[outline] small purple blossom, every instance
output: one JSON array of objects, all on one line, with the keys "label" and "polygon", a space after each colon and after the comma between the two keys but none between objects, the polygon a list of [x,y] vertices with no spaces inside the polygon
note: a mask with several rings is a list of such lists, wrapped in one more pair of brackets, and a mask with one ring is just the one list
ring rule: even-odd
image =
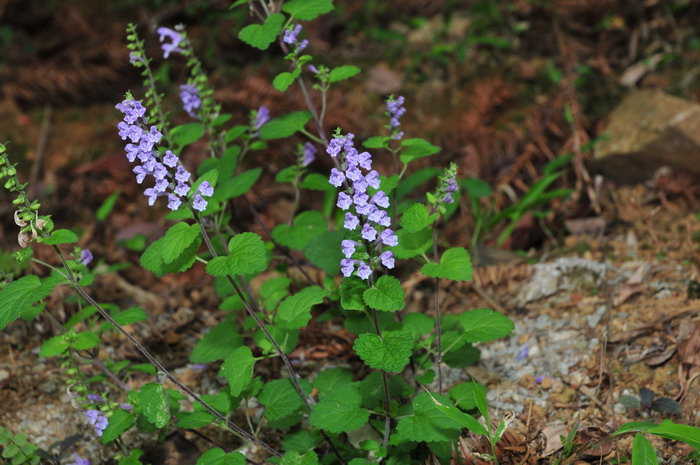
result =
[{"label": "small purple blossom", "polygon": [[170,150],[167,150],[165,155],[163,158],[163,164],[171,168],[173,168],[177,165],[178,161],[178,157]]},{"label": "small purple blossom", "polygon": [[182,202],[181,201],[179,197],[173,194],[168,194],[168,202],[167,206],[170,210],[175,211],[179,208]]},{"label": "small purple blossom", "polygon": [[[170,53],[175,52],[183,53],[185,51],[178,46],[182,43],[182,35],[178,32],[172,29],[164,27],[160,27],[157,31],[159,35],[159,40],[161,43],[161,47],[164,53],[163,56],[164,60],[169,58]],[[171,42],[165,42],[166,38],[171,40]]]},{"label": "small purple blossom", "polygon": [[149,206],[153,206],[157,198],[160,194],[156,189],[152,188],[148,188],[144,190],[144,195],[148,197],[148,202]]},{"label": "small purple blossom", "polygon": [[149,170],[144,167],[145,166],[137,165],[132,170],[136,175],[136,180],[137,184],[141,184],[144,180],[147,174],[149,174]]},{"label": "small purple blossom", "polygon": [[255,119],[253,125],[253,129],[256,131],[263,127],[270,119],[270,113],[268,109],[264,106],[260,106],[255,115]]},{"label": "small purple blossom", "polygon": [[392,252],[387,250],[380,254],[379,258],[381,262],[386,268],[393,269],[395,265],[395,260]]},{"label": "small purple blossom", "polygon": [[359,220],[356,216],[349,212],[347,212],[345,216],[344,227],[349,230],[355,230],[359,224]]},{"label": "small purple blossom", "polygon": [[206,208],[208,204],[208,202],[201,196],[202,195],[196,194],[193,199],[193,208],[201,212],[203,212]]},{"label": "small purple blossom", "polygon": [[334,167],[331,171],[331,175],[329,179],[329,183],[336,187],[340,187],[343,183],[345,180],[345,176],[342,172],[335,168]]},{"label": "small purple blossom", "polygon": [[356,241],[350,240],[343,240],[341,243],[341,248],[342,252],[346,258],[351,258],[355,251],[355,248],[359,245]]},{"label": "small purple blossom", "polygon": [[197,87],[191,84],[182,84],[180,87],[180,98],[182,102],[183,108],[188,115],[193,118],[199,119],[198,115],[196,114],[196,110],[200,108],[202,102]]},{"label": "small purple blossom", "polygon": [[524,346],[516,357],[516,358],[517,361],[521,361],[527,357],[529,353],[529,348],[528,346]]},{"label": "small purple blossom", "polygon": [[298,36],[302,29],[302,25],[298,24],[292,29],[286,29],[283,38],[284,42],[290,45],[295,45],[298,41]]},{"label": "small purple blossom", "polygon": [[169,187],[169,183],[167,179],[157,179],[154,188],[157,192],[161,193],[165,193],[168,187]]},{"label": "small purple blossom", "polygon": [[360,262],[357,272],[357,274],[361,279],[366,280],[368,279],[372,272],[372,270],[366,263],[362,262]]},{"label": "small purple blossom", "polygon": [[312,143],[306,142],[303,148],[303,152],[301,162],[302,167],[306,167],[312,163],[315,159],[315,157],[317,150]]},{"label": "small purple blossom", "polygon": [[383,208],[388,208],[389,206],[389,197],[382,191],[377,191],[372,197],[371,202],[376,205]]},{"label": "small purple blossom", "polygon": [[90,461],[88,459],[84,459],[81,457],[76,453],[73,454],[74,460],[75,461],[67,464],[68,465],[90,465]]},{"label": "small purple blossom", "polygon": [[305,49],[309,45],[309,41],[307,39],[303,39],[305,40],[302,40],[297,49],[297,52],[300,52]]},{"label": "small purple blossom", "polygon": [[203,181],[198,188],[198,192],[204,197],[211,197],[213,194],[214,190],[210,183],[207,181]]},{"label": "small purple blossom", "polygon": [[343,210],[348,210],[352,204],[352,199],[348,194],[344,192],[340,192],[338,196],[337,204],[338,208],[340,208]]},{"label": "small purple blossom", "polygon": [[398,237],[393,232],[391,229],[385,229],[380,235],[380,239],[383,244],[387,246],[397,246],[398,244]]},{"label": "small purple blossom", "polygon": [[175,179],[180,183],[184,183],[188,181],[190,177],[190,173],[183,167],[182,166],[178,166],[177,171],[175,175]]},{"label": "small purple blossom", "polygon": [[120,403],[120,407],[124,410],[131,412],[133,412],[133,408],[130,404],[126,403],[122,403],[121,405]]},{"label": "small purple blossom", "polygon": [[[88,265],[93,259],[93,255],[89,249],[83,249],[81,252],[80,259],[80,263],[84,266]],[[88,397],[89,399],[92,394],[89,394]]]},{"label": "small purple blossom", "polygon": [[403,96],[399,96],[397,99],[389,98],[386,103],[387,105],[387,113],[390,119],[390,124],[389,126],[392,133],[391,138],[394,140],[399,140],[403,137],[403,133],[400,129],[400,123],[399,118],[407,111],[403,106],[405,100]]},{"label": "small purple blossom", "polygon": [[545,377],[544,375],[541,375],[537,377],[536,376],[535,380],[537,384],[541,384]]},{"label": "small purple blossom", "polygon": [[308,70],[315,74],[318,74],[319,72],[319,71],[313,64],[309,64],[311,65],[308,65]]},{"label": "small purple blossom", "polygon": [[356,260],[346,258],[341,260],[341,271],[345,277],[350,277],[354,271],[355,261]]},{"label": "small purple blossom", "polygon": [[343,148],[343,143],[342,139],[338,138],[333,138],[330,142],[326,150],[329,155],[334,158],[340,153]]},{"label": "small purple blossom", "polygon": [[93,402],[103,403],[105,402],[103,398],[99,395],[95,394],[88,394],[87,396],[88,400],[89,400]]},{"label": "small purple blossom", "polygon": [[178,183],[174,190],[175,194],[181,197],[186,196],[189,191],[190,187],[186,184],[182,183]]},{"label": "small purple blossom", "polygon": [[377,232],[369,223],[365,223],[362,229],[361,234],[362,238],[368,241],[373,241],[375,240],[377,236]]},{"label": "small purple blossom", "polygon": [[380,185],[379,176],[378,172],[374,170],[371,170],[365,177],[365,179],[369,186],[370,186],[376,189],[379,189]]},{"label": "small purple blossom", "polygon": [[449,193],[447,193],[440,201],[440,202],[445,203],[454,203],[454,200],[451,194]]},{"label": "small purple blossom", "polygon": [[97,409],[91,409],[87,410],[85,414],[88,422],[89,423],[94,426],[95,432],[98,437],[101,437],[104,431],[108,425],[108,420],[105,414]]}]

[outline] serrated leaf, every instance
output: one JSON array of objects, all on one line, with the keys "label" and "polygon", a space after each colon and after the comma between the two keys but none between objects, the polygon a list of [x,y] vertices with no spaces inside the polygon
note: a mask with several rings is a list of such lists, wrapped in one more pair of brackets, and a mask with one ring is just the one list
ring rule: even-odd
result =
[{"label": "serrated leaf", "polygon": [[283,300],[279,306],[275,320],[276,323],[285,328],[292,329],[298,329],[306,326],[311,317],[311,308],[315,305],[323,303],[324,297],[328,295],[327,291],[318,286],[311,286],[303,289],[299,292]]},{"label": "serrated leaf", "polygon": [[365,148],[374,149],[386,148],[389,140],[389,137],[374,136],[367,139],[362,143]]},{"label": "serrated leaf", "polygon": [[436,442],[453,440],[459,435],[461,428],[460,424],[455,421],[439,410],[433,399],[434,398],[444,405],[450,405],[449,400],[444,396],[436,394],[432,396],[425,392],[421,392],[412,400],[413,414],[399,419],[397,427],[397,434],[399,438],[405,441],[424,442]]},{"label": "serrated leaf", "polygon": [[252,24],[245,27],[238,33],[238,38],[244,42],[252,46],[261,50],[266,50],[277,37],[280,32],[285,21],[284,14],[275,13],[268,16],[262,25],[258,24]]},{"label": "serrated leaf", "polygon": [[62,354],[69,346],[68,342],[65,339],[64,335],[59,335],[51,338],[45,341],[42,345],[39,354],[42,357],[50,357]]},{"label": "serrated leaf", "polygon": [[460,317],[460,323],[465,331],[465,340],[472,343],[477,342],[488,342],[508,336],[514,330],[514,324],[508,317],[490,309],[475,309],[463,313]]},{"label": "serrated leaf", "polygon": [[200,456],[195,465],[245,465],[246,463],[245,457],[240,453],[235,451],[227,454],[223,449],[216,447],[207,451]]},{"label": "serrated leaf", "polygon": [[428,208],[423,204],[415,203],[405,210],[401,217],[401,225],[403,229],[410,233],[414,233],[426,228],[432,224],[438,217],[438,213],[429,214]]},{"label": "serrated leaf", "polygon": [[477,419],[461,411],[457,408],[451,405],[448,405],[436,399],[432,393],[430,396],[435,405],[438,410],[451,420],[462,427],[467,429],[477,434],[488,436],[488,431]]},{"label": "serrated leaf", "polygon": [[658,465],[658,459],[651,443],[643,434],[637,433],[634,438],[632,448],[632,465]]},{"label": "serrated leaf", "polygon": [[223,359],[230,355],[234,350],[242,345],[243,341],[235,321],[225,321],[215,326],[205,333],[195,346],[190,357],[190,361],[194,363],[207,363]]},{"label": "serrated leaf", "polygon": [[169,228],[163,238],[160,247],[164,264],[169,264],[175,261],[196,239],[200,237],[200,228],[198,224],[189,225],[184,222],[180,222]]},{"label": "serrated leaf", "polygon": [[44,239],[44,243],[50,245],[66,244],[71,243],[77,243],[78,239],[77,235],[71,231],[67,229],[60,229],[52,231],[50,238]]},{"label": "serrated leaf", "polygon": [[49,277],[42,282],[36,275],[27,275],[16,280],[8,284],[0,293],[0,330],[6,329],[7,325],[15,320],[27,311],[38,301],[49,295],[59,280]]},{"label": "serrated leaf", "polygon": [[160,429],[165,427],[168,423],[170,419],[170,414],[168,406],[168,402],[162,385],[155,383],[149,383],[141,387],[139,395],[140,403],[142,412],[151,424]]},{"label": "serrated leaf", "polygon": [[411,332],[407,330],[400,330],[398,331],[383,331],[381,340],[377,335],[369,333],[361,334],[356,340],[353,346],[354,351],[369,367],[389,372],[400,373],[409,362],[413,347],[413,337]]},{"label": "serrated leaf", "polygon": [[432,235],[431,230],[427,229],[414,233],[411,233],[402,229],[401,229],[396,232],[399,242],[398,246],[393,247],[392,250],[396,258],[403,259],[413,258],[422,254],[430,248],[432,244]]},{"label": "serrated leaf", "polygon": [[219,201],[223,201],[240,196],[248,192],[257,181],[262,173],[262,168],[256,168],[244,172],[231,178],[225,179],[221,181],[215,190],[212,198]]},{"label": "serrated leaf", "polygon": [[98,336],[94,333],[90,331],[85,331],[77,334],[73,343],[72,342],[72,347],[76,350],[87,350],[97,346],[100,344],[100,340]]},{"label": "serrated leaf", "polygon": [[230,389],[231,395],[235,397],[239,395],[247,388],[253,377],[253,370],[256,359],[254,358],[250,349],[246,346],[241,346],[233,351],[226,359],[220,368],[219,375],[227,379]]},{"label": "serrated leaf", "polygon": [[295,19],[309,21],[323,14],[328,13],[334,9],[333,2],[332,0],[291,0],[290,2],[285,2],[282,8],[283,11],[293,16]]},{"label": "serrated leaf", "polygon": [[350,65],[342,65],[331,70],[328,76],[329,83],[333,83],[348,79],[358,74],[361,70],[359,67]]},{"label": "serrated leaf", "polygon": [[353,431],[362,427],[367,421],[369,417],[369,411],[360,407],[362,401],[362,397],[356,387],[351,384],[345,384],[334,389],[329,392],[314,406],[310,416],[310,423],[314,426],[334,434]]},{"label": "serrated leaf", "polygon": [[159,239],[151,244],[142,254],[140,260],[141,266],[160,277],[166,274],[180,272],[187,270],[193,265],[196,259],[196,253],[201,243],[201,236],[190,243],[190,245],[178,255],[179,256],[167,265],[163,260],[163,238]]},{"label": "serrated leaf", "polygon": [[353,276],[351,277],[345,278],[341,281],[340,288],[341,306],[346,310],[357,310],[361,311],[367,309],[363,298],[363,294],[368,288],[366,282],[358,277]]},{"label": "serrated leaf", "polygon": [[266,124],[260,129],[259,134],[262,139],[273,139],[286,138],[291,136],[297,132],[303,129],[311,118],[311,113],[308,111],[298,111],[286,114],[273,119]]},{"label": "serrated leaf", "polygon": [[314,380],[313,387],[321,393],[325,393],[339,386],[350,384],[352,382],[353,374],[348,368],[340,367],[336,368],[332,368],[326,369],[317,375],[316,379]]},{"label": "serrated leaf", "polygon": [[268,260],[268,254],[263,241],[256,233],[247,232],[234,236],[229,243],[229,257],[228,255],[229,268],[234,275],[252,275],[257,274],[263,271],[267,268]]},{"label": "serrated leaf", "polygon": [[[121,326],[123,326],[136,323],[147,319],[147,314],[142,308],[138,307],[132,307],[130,308],[112,315],[115,322]],[[105,330],[110,328],[114,329],[114,326],[108,322],[103,322],[100,328],[101,330]]]},{"label": "serrated leaf", "polygon": [[111,442],[134,425],[135,419],[134,415],[123,409],[115,409],[112,414],[108,419],[108,427],[103,431],[102,438],[103,445]]},{"label": "serrated leaf", "polygon": [[205,134],[205,126],[201,123],[195,122],[191,122],[172,128],[170,135],[173,141],[174,145],[180,149],[197,141]]},{"label": "serrated leaf", "polygon": [[402,287],[400,281],[392,276],[386,275],[379,278],[373,287],[366,290],[363,294],[363,298],[366,304],[371,308],[382,311],[396,311],[404,308],[405,292]]},{"label": "serrated leaf", "polygon": [[339,273],[340,269],[340,262],[343,256],[340,246],[344,236],[344,232],[340,231],[326,231],[314,238],[314,240],[309,242],[304,249],[304,253],[309,261],[330,275],[335,275]]},{"label": "serrated leaf", "polygon": [[421,138],[412,138],[402,140],[402,150],[400,156],[402,163],[406,165],[415,160],[436,154],[440,151],[440,147],[436,146]]},{"label": "serrated leaf", "polygon": [[421,271],[425,276],[449,279],[456,281],[467,281],[471,280],[472,274],[472,264],[467,250],[461,247],[455,247],[447,250],[443,253],[440,259],[440,263],[428,263],[422,266]]},{"label": "serrated leaf", "polygon": [[275,227],[272,232],[273,239],[280,244],[295,250],[303,250],[314,238],[327,230],[327,226],[326,221],[321,212],[314,210],[303,212],[295,217],[292,225],[282,224]]},{"label": "serrated leaf", "polygon": [[485,397],[487,391],[486,387],[478,383],[468,382],[465,382],[458,384],[449,390],[449,395],[455,402],[458,407],[464,410],[472,410],[478,408],[475,399],[474,390],[477,389],[481,392],[481,396]]},{"label": "serrated leaf", "polygon": [[265,308],[270,311],[274,311],[278,304],[283,299],[290,293],[288,289],[292,279],[285,277],[278,277],[276,278],[272,278],[266,281],[263,284],[260,289],[260,296],[264,303]]},{"label": "serrated leaf", "polygon": [[328,177],[318,173],[310,173],[299,183],[299,187],[306,189],[320,191],[332,191],[336,188],[328,182]]},{"label": "serrated leaf", "polygon": [[[258,401],[266,407],[265,412],[265,416],[270,420],[279,420],[285,418],[304,406],[303,402],[289,379],[279,379],[268,382],[263,388],[262,391],[258,396]],[[307,396],[310,391],[310,384],[304,380],[299,380],[303,391]]]},{"label": "serrated leaf", "polygon": [[414,336],[416,339],[423,335],[431,333],[435,326],[435,320],[432,318],[422,313],[409,313],[404,316],[403,321],[404,326],[412,331]]},{"label": "serrated leaf", "polygon": [[319,465],[317,454],[313,451],[309,451],[303,454],[297,451],[289,451],[284,454],[281,461],[279,465]]},{"label": "serrated leaf", "polygon": [[177,417],[178,418],[177,425],[178,428],[187,429],[194,429],[203,427],[213,422],[214,420],[214,416],[208,412],[202,411],[197,411],[193,412],[178,412]]},{"label": "serrated leaf", "polygon": [[275,77],[273,81],[273,85],[277,90],[281,92],[285,92],[289,87],[296,79],[300,74],[300,70],[299,68],[293,72],[283,72],[279,74]]}]

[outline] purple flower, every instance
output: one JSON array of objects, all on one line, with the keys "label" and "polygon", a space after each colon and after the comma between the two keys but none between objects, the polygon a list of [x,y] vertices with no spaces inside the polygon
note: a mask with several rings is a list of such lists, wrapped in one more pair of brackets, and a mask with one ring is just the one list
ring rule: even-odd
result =
[{"label": "purple flower", "polygon": [[131,170],[136,174],[136,183],[141,184],[149,172],[144,166],[138,165]]},{"label": "purple flower", "polygon": [[283,41],[288,44],[295,45],[298,41],[298,36],[302,29],[302,25],[298,24],[292,29],[287,29],[284,34]]},{"label": "purple flower", "polygon": [[365,179],[369,186],[370,186],[376,189],[379,189],[380,185],[379,176],[378,172],[374,170],[371,170],[365,177]]},{"label": "purple flower", "polygon": [[270,119],[270,114],[268,109],[264,106],[260,106],[258,110],[255,115],[255,121],[254,119],[253,129],[257,131],[265,125]]},{"label": "purple flower", "polygon": [[309,42],[309,41],[305,39],[303,40],[302,40],[297,49],[297,52],[301,52],[303,50],[308,46]]},{"label": "purple flower", "polygon": [[521,361],[527,357],[529,352],[529,348],[528,346],[524,346],[519,353],[516,358],[517,361]]},{"label": "purple flower", "polygon": [[158,179],[155,184],[154,188],[157,192],[164,193],[167,189],[169,187],[169,183],[167,179]]},{"label": "purple flower", "polygon": [[200,185],[198,189],[198,192],[204,197],[211,197],[213,194],[214,190],[210,183],[207,181],[203,181]]},{"label": "purple flower", "polygon": [[74,462],[66,464],[69,465],[90,465],[90,461],[88,459],[84,459],[81,457],[76,453],[73,454],[74,458]]},{"label": "purple flower", "polygon": [[[185,51],[178,47],[182,41],[182,35],[176,31],[172,29],[164,27],[160,27],[157,31],[159,35],[159,40],[162,44],[161,47],[164,53],[162,58],[166,59],[169,57],[170,53],[175,52],[183,53]],[[163,42],[167,38],[172,41],[169,43]]]},{"label": "purple flower", "polygon": [[368,183],[364,177],[353,183],[353,187],[356,191],[365,192],[366,192],[369,186]]},{"label": "purple flower", "polygon": [[178,196],[177,196],[173,194],[168,194],[168,203],[167,205],[170,210],[175,211],[179,208],[182,202],[181,201]]},{"label": "purple flower", "polygon": [[535,381],[538,383],[536,384],[541,384],[545,377],[546,376],[541,375],[537,377],[536,376]]},{"label": "purple flower", "polygon": [[331,175],[328,182],[336,187],[340,187],[343,183],[345,180],[345,176],[342,172],[335,168],[334,167],[331,171]]},{"label": "purple flower", "polygon": [[318,150],[309,142],[305,142],[303,152],[301,163],[303,167],[307,167],[309,165],[315,160],[315,156]]},{"label": "purple flower", "polygon": [[353,230],[356,229],[359,224],[359,220],[356,216],[349,212],[347,212],[345,216],[344,227],[349,230]]},{"label": "purple flower", "polygon": [[348,194],[344,192],[340,192],[338,196],[337,204],[338,208],[340,208],[343,210],[348,210],[352,204],[352,199]]},{"label": "purple flower", "polygon": [[101,437],[104,431],[108,425],[108,420],[104,413],[98,410],[92,409],[86,411],[86,416],[88,423],[94,426],[95,432],[97,436]]},{"label": "purple flower", "polygon": [[312,64],[311,63],[308,67],[309,71],[310,71],[315,74],[318,74],[319,72],[319,70]]},{"label": "purple flower", "polygon": [[[85,249],[81,250],[80,263],[85,266],[89,264],[93,259],[93,255],[89,249]],[[89,394],[88,397],[89,399],[92,394]]]},{"label": "purple flower", "polygon": [[140,55],[140,53],[135,51],[131,51],[129,55],[129,60],[131,64],[135,66],[139,63],[141,63],[145,62],[144,58]]},{"label": "purple flower", "polygon": [[447,193],[440,201],[440,202],[445,203],[454,203],[454,200],[451,194],[449,193]]},{"label": "purple flower", "polygon": [[390,118],[390,129],[392,132],[392,139],[397,140],[401,139],[403,137],[403,133],[400,129],[400,123],[399,118],[407,111],[403,106],[405,100],[403,96],[399,96],[395,101],[391,96],[387,101],[387,112]]},{"label": "purple flower", "polygon": [[357,274],[361,279],[366,280],[368,279],[372,272],[371,268],[365,263],[364,262],[360,262],[357,272]]},{"label": "purple flower", "polygon": [[144,134],[144,131],[139,126],[135,125],[132,125],[127,128],[126,132],[126,136],[134,143],[138,143],[141,139]]},{"label": "purple flower", "polygon": [[397,246],[398,244],[398,239],[391,229],[385,229],[380,235],[380,240],[384,245],[389,246]]},{"label": "purple flower", "polygon": [[186,195],[189,191],[190,187],[186,184],[182,183],[178,183],[174,190],[174,193],[181,197]]},{"label": "purple flower", "polygon": [[342,252],[346,258],[351,258],[355,251],[355,249],[359,244],[356,242],[352,240],[343,240],[341,243],[341,248]]},{"label": "purple flower", "polygon": [[88,400],[95,402],[103,403],[105,402],[103,398],[99,395],[95,394],[88,394],[87,396]]},{"label": "purple flower", "polygon": [[447,180],[447,185],[445,188],[445,192],[449,193],[453,193],[458,191],[458,185],[454,178]]},{"label": "purple flower", "polygon": [[177,171],[175,175],[175,179],[180,182],[183,183],[187,182],[190,177],[190,173],[183,167],[182,166],[178,166]]},{"label": "purple flower", "polygon": [[146,108],[142,105],[140,101],[136,101],[132,99],[127,99],[122,102],[117,104],[115,108],[124,114],[124,125],[131,125],[135,123],[139,118],[145,119]]},{"label": "purple flower", "polygon": [[171,168],[173,168],[177,165],[178,161],[178,157],[170,150],[167,150],[165,155],[163,158],[163,164]]},{"label": "purple flower", "polygon": [[[152,169],[153,173],[152,173],[154,177],[158,180],[162,180],[167,176],[168,172],[167,168],[162,164],[157,162],[155,162]],[[189,172],[188,175],[189,177]]]},{"label": "purple flower", "polygon": [[373,241],[376,239],[377,235],[377,231],[373,227],[368,224],[370,223],[365,223],[362,229],[361,234],[362,238],[369,241]]},{"label": "purple flower", "polygon": [[380,254],[379,258],[381,262],[386,268],[393,269],[395,265],[395,260],[392,252],[390,251],[385,251],[381,254]]},{"label": "purple flower", "polygon": [[340,263],[341,265],[341,271],[345,277],[347,277],[351,276],[354,271],[355,260],[345,258],[347,259],[342,259]]},{"label": "purple flower", "polygon": [[330,141],[330,142],[326,150],[326,151],[331,157],[335,158],[341,151],[343,147],[343,142],[341,138],[335,138]]},{"label": "purple flower", "polygon": [[144,195],[148,197],[148,200],[149,206],[153,206],[155,202],[155,201],[160,194],[156,189],[152,188],[148,188],[144,190]]},{"label": "purple flower", "polygon": [[203,212],[206,208],[208,204],[208,203],[201,195],[197,194],[194,196],[193,203],[193,208],[201,212]]},{"label": "purple flower", "polygon": [[190,117],[194,118],[199,119],[195,111],[200,108],[202,102],[197,87],[191,84],[181,84],[180,87],[180,98],[182,102],[183,108]]},{"label": "purple flower", "polygon": [[120,406],[122,409],[131,412],[133,412],[133,408],[130,404],[126,403],[122,403]]},{"label": "purple flower", "polygon": [[140,147],[136,145],[132,144],[127,144],[126,146],[127,158],[130,162],[134,162],[140,151]]},{"label": "purple flower", "polygon": [[359,165],[363,168],[367,170],[371,170],[372,164],[372,160],[371,156],[367,151],[360,153],[356,156],[356,159]]},{"label": "purple flower", "polygon": [[362,172],[355,166],[349,166],[345,172],[345,176],[352,181],[358,181],[362,176]]},{"label": "purple flower", "polygon": [[388,208],[389,206],[389,197],[382,191],[377,191],[373,196],[371,200],[372,203],[380,207],[384,208]]}]

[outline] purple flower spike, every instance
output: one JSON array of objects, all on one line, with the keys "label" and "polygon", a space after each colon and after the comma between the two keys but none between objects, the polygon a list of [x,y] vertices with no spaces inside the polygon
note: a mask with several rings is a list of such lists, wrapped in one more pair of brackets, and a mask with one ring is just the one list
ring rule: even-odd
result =
[{"label": "purple flower spike", "polygon": [[[89,264],[93,259],[93,255],[89,249],[85,249],[81,250],[80,263],[85,266]],[[89,399],[92,394],[89,394],[88,397]]]},{"label": "purple flower spike", "polygon": [[347,212],[345,216],[344,227],[349,230],[355,230],[359,224],[359,220],[356,216],[351,213]]},{"label": "purple flower spike", "polygon": [[[164,53],[163,58],[168,60],[170,53],[175,52],[183,53],[185,51],[178,46],[182,43],[182,35],[176,31],[172,29],[164,27],[160,27],[157,31],[159,35],[159,40],[162,44],[161,47]],[[170,39],[172,41],[170,43],[164,42],[166,38]]]},{"label": "purple flower spike", "polygon": [[370,223],[365,223],[362,229],[361,234],[362,238],[369,241],[373,241],[376,239],[377,235],[377,231],[373,227],[368,224]]},{"label": "purple flower spike", "polygon": [[201,99],[197,87],[191,84],[182,84],[180,87],[180,98],[182,102],[183,108],[188,115],[193,118],[199,119],[198,115],[196,114],[196,110],[201,107]]},{"label": "purple flower spike", "polygon": [[329,179],[329,183],[336,187],[340,187],[343,183],[345,180],[345,176],[342,172],[335,168],[334,167],[331,171],[331,175]]},{"label": "purple flower spike", "polygon": [[447,193],[440,201],[440,202],[445,203],[454,203],[454,200],[451,194],[449,193]]},{"label": "purple flower spike", "polygon": [[390,129],[392,132],[392,140],[399,140],[403,137],[403,133],[400,129],[400,123],[399,118],[407,111],[403,106],[405,100],[402,95],[395,100],[391,97],[387,102],[387,110],[390,120]]},{"label": "purple flower spike", "polygon": [[182,202],[181,201],[177,196],[172,194],[168,194],[168,203],[167,205],[170,210],[175,211],[179,208]]},{"label": "purple flower spike", "polygon": [[342,259],[340,263],[341,265],[341,271],[345,277],[350,277],[354,271],[355,260],[345,258],[347,259]]},{"label": "purple flower spike", "polygon": [[392,252],[390,251],[384,251],[379,257],[382,263],[386,268],[393,269],[395,265],[395,260]]},{"label": "purple flower spike", "polygon": [[197,194],[194,196],[193,203],[193,208],[201,212],[203,212],[206,208],[208,204],[208,203],[201,195]]},{"label": "purple flower spike", "polygon": [[372,272],[371,268],[365,263],[361,261],[357,271],[358,276],[362,279],[366,280],[368,279]]},{"label": "purple flower spike", "polygon": [[207,181],[203,181],[200,185],[198,189],[198,192],[204,197],[211,197],[213,194],[214,190],[210,183]]},{"label": "purple flower spike", "polygon": [[344,192],[340,192],[338,196],[337,206],[343,210],[348,210],[352,204],[352,199],[348,194]]}]

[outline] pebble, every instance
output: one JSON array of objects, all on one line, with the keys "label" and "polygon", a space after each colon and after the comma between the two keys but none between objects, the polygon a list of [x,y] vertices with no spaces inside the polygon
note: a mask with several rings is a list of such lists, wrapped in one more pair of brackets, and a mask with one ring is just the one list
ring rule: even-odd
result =
[{"label": "pebble", "polygon": [[3,382],[10,378],[10,372],[4,369],[0,369],[0,382]]},{"label": "pebble", "polygon": [[544,377],[540,384],[540,385],[543,389],[548,390],[551,388],[553,383],[552,378],[548,377]]}]

